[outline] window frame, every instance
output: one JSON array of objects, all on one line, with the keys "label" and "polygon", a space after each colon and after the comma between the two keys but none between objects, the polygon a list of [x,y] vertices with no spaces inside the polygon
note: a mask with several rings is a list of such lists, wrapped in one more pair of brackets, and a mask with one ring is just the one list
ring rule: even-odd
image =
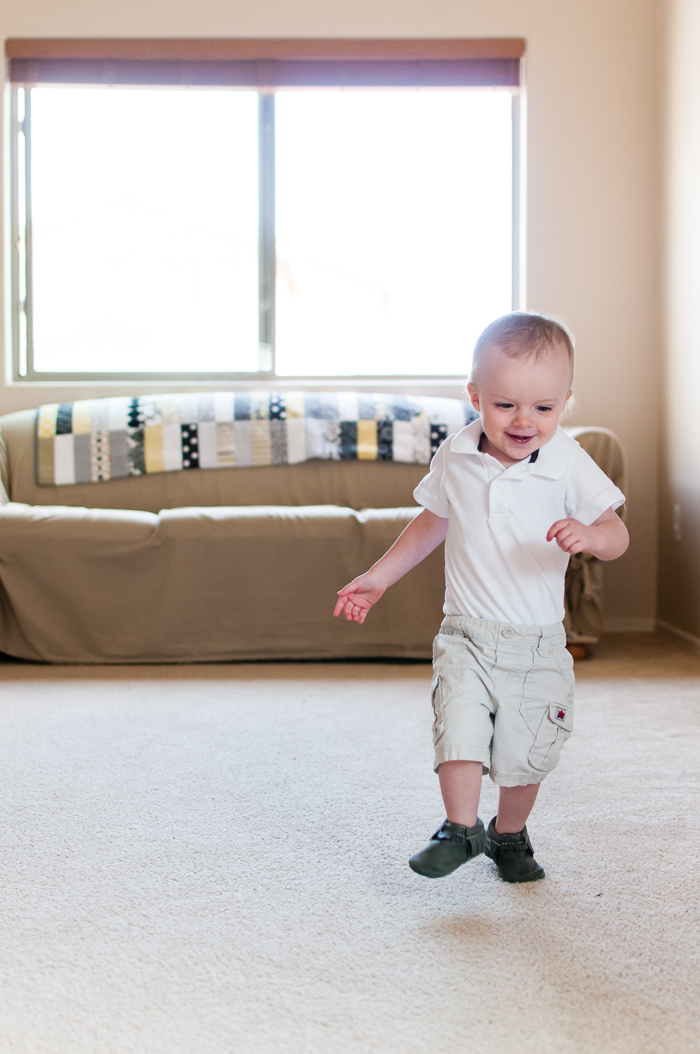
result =
[{"label": "window frame", "polygon": [[[424,382],[448,385],[462,379],[447,375],[338,375],[333,377],[282,375],[275,371],[274,344],[275,273],[274,92],[283,88],[402,87],[500,87],[512,95],[512,307],[519,307],[523,288],[521,188],[521,92],[525,42],[517,38],[497,39],[371,40],[295,40],[291,39],[175,40],[7,40],[6,45],[11,93],[11,139],[10,176],[11,224],[12,378],[14,383],[129,384],[237,383],[252,387],[275,385],[307,387],[318,383],[360,387],[391,384],[414,385]],[[39,84],[210,87],[239,87],[259,91],[260,200],[259,271],[260,344],[271,348],[272,368],[251,372],[39,372],[33,368],[31,260],[31,108],[29,91],[23,123],[19,117],[19,91]],[[22,236],[20,210],[20,136],[25,135],[24,193],[28,220],[24,234],[24,269],[21,258]],[[21,338],[23,324],[26,328],[24,353]],[[22,269],[25,295],[21,299]]]}]

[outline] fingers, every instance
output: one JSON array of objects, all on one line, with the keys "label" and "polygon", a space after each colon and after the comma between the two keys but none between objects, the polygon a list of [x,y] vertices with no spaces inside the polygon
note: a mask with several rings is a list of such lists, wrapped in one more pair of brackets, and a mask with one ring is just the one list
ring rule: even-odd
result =
[{"label": "fingers", "polygon": [[381,588],[368,574],[357,578],[337,592],[338,599],[335,606],[334,613],[336,617],[342,614],[349,621],[355,621],[361,624],[365,621],[368,612],[384,591],[386,587]]},{"label": "fingers", "polygon": [[348,602],[345,607],[345,618],[349,621],[355,621],[361,624],[366,620],[367,609],[360,606],[360,605]]},{"label": "fingers", "polygon": [[344,597],[340,596],[335,606],[334,615],[336,617],[343,614],[347,621],[355,621],[361,624],[364,623],[367,613],[369,609],[346,596]]},{"label": "fingers", "polygon": [[580,551],[584,546],[584,542],[581,536],[582,525],[577,521],[570,519],[563,519],[555,522],[550,528],[547,534],[547,541],[556,541],[557,545],[565,552],[572,554]]},{"label": "fingers", "polygon": [[[348,599],[354,588],[354,583],[350,583],[337,592],[339,600],[336,603],[334,611],[334,617],[338,617],[348,606]],[[346,614],[346,618],[352,617]]]},{"label": "fingers", "polygon": [[555,539],[555,538],[562,529],[570,524],[570,520],[567,519],[557,521],[552,525],[547,533],[546,540],[551,541]]},{"label": "fingers", "polygon": [[555,541],[561,550],[571,555],[584,551],[586,547],[585,540],[582,536],[583,526],[577,521],[570,518],[556,521],[550,528],[547,534],[547,541]]},{"label": "fingers", "polygon": [[560,549],[568,554],[573,555],[586,550],[586,544],[578,532],[570,528],[564,528],[555,537],[556,542]]},{"label": "fingers", "polygon": [[342,613],[347,620],[353,620],[353,611],[358,607],[346,598],[339,598],[334,609],[334,617],[338,617]]}]

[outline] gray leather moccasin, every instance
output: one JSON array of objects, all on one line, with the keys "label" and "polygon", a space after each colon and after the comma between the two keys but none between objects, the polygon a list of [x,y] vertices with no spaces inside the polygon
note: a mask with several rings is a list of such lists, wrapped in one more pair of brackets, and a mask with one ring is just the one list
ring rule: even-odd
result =
[{"label": "gray leather moccasin", "polygon": [[495,827],[497,816],[490,821],[486,837],[485,854],[495,861],[501,876],[506,881],[512,883],[534,881],[544,878],[545,874],[544,870],[534,858],[534,851],[525,826],[519,833],[499,834]]},{"label": "gray leather moccasin", "polygon": [[441,827],[432,837],[428,845],[409,859],[409,865],[414,872],[429,878],[438,878],[448,875],[466,862],[484,851],[486,838],[484,826],[481,820],[477,818],[477,825],[470,827],[454,824],[446,820]]}]

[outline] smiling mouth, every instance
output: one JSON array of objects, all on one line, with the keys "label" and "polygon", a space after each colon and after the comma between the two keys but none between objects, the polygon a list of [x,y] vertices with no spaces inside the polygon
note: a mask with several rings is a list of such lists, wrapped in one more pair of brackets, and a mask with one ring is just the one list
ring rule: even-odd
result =
[{"label": "smiling mouth", "polygon": [[521,445],[525,445],[536,437],[532,436],[523,436],[507,433],[508,437],[514,442]]}]

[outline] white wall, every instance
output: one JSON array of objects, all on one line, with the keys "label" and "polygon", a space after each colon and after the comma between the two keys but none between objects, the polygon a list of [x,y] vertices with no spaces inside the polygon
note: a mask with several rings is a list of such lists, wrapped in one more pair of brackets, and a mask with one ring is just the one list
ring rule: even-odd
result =
[{"label": "white wall", "polygon": [[[668,115],[666,185],[667,224],[666,257],[668,265],[666,287],[667,309],[666,341],[665,440],[662,446],[662,480],[660,520],[659,616],[667,626],[694,638],[700,645],[700,408],[697,400],[700,389],[700,201],[700,70],[697,57],[700,44],[700,5],[692,0],[671,0],[667,60],[668,77],[667,96]],[[673,530],[673,505],[680,506],[680,539]]]},{"label": "white wall", "polygon": [[[527,39],[527,306],[566,316],[578,338],[576,389],[580,410],[573,423],[604,425],[618,432],[629,451],[632,474],[628,497],[633,545],[620,563],[607,567],[607,609],[613,624],[650,628],[655,611],[659,353],[660,326],[658,249],[658,157],[664,0],[442,0],[438,5],[416,0],[296,0],[168,0],[61,0],[3,0],[0,22],[3,37],[46,36],[279,36],[418,37],[521,36]],[[54,398],[57,389],[0,386],[0,412],[23,408]],[[94,387],[61,389],[61,399],[96,392]]]}]

